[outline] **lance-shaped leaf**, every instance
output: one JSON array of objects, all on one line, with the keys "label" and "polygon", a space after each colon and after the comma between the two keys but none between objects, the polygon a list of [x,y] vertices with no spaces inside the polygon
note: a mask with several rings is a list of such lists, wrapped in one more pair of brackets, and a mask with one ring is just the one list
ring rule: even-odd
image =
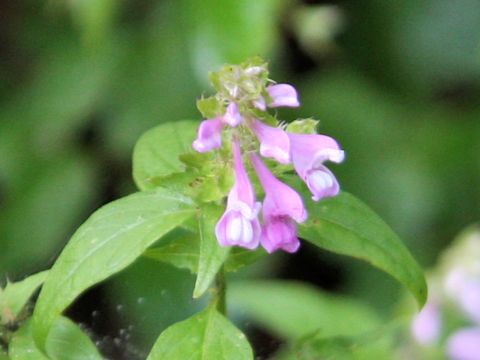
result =
[{"label": "lance-shaped leaf", "polygon": [[108,204],[96,211],[75,233],[59,257],[48,275],[38,300],[33,317],[33,329],[35,340],[42,349],[53,322],[64,309],[73,302],[76,297],[89,287],[120,271],[132,263],[151,245],[158,239],[193,215],[194,211],[193,205],[189,199],[175,193],[161,189],[154,191],[137,193]]},{"label": "lance-shaped leaf", "polygon": [[387,224],[367,206],[352,195],[347,193],[343,193],[335,197],[322,200],[318,202],[307,201],[307,206],[309,214],[309,218],[307,222],[299,226],[299,236],[319,247],[333,252],[358,258],[367,262],[391,275],[401,283],[406,286],[416,299],[420,307],[424,305],[427,295],[427,286],[422,270],[403,243]]},{"label": "lance-shaped leaf", "polygon": [[199,214],[199,234],[200,246],[199,253],[198,272],[193,295],[196,298],[201,297],[208,288],[214,279],[223,264],[227,258],[231,247],[223,247],[219,245],[215,235],[215,226],[221,216],[223,209],[215,205],[210,206],[206,205],[201,210]]},{"label": "lance-shaped leaf", "polygon": [[0,313],[1,323],[5,324],[14,321],[22,310],[29,299],[35,291],[43,282],[48,272],[44,271],[39,273],[32,275],[21,281],[13,283],[8,282],[4,289],[0,289]]},{"label": "lance-shaped leaf", "polygon": [[154,345],[152,351],[146,360],[177,360],[181,359],[196,360],[224,359],[233,360],[253,360],[253,355],[252,350],[244,334],[241,332],[222,315],[216,311],[214,307],[210,307],[186,320],[172,325],[161,334]]},{"label": "lance-shaped leaf", "polygon": [[378,315],[370,308],[357,300],[341,296],[334,296],[312,286],[298,282],[286,281],[257,280],[233,282],[229,284],[227,293],[230,307],[245,315],[274,334],[286,339],[298,339],[317,330],[321,332],[323,336],[354,335],[377,328],[381,323]]}]

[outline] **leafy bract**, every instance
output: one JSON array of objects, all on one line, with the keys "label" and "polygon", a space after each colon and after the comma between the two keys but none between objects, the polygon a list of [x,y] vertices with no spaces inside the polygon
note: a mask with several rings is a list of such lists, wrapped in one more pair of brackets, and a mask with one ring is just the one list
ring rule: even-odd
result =
[{"label": "leafy bract", "polygon": [[33,329],[35,340],[43,348],[50,328],[57,317],[78,295],[91,286],[122,270],[133,262],[155,241],[193,215],[194,209],[190,200],[180,195],[164,189],[152,191],[137,193],[108,204],[98,210],[78,229],[57,260],[50,272],[38,299],[33,318]]},{"label": "leafy bract", "polygon": [[309,213],[309,218],[307,222],[299,226],[299,236],[319,247],[330,251],[362,259],[391,275],[410,290],[421,308],[424,304],[427,296],[427,286],[422,270],[403,243],[385,222],[381,219],[367,206],[352,195],[347,193],[341,193],[340,195],[317,202],[308,201],[307,206]]},{"label": "leafy bract", "polygon": [[48,272],[44,271],[39,273],[32,275],[21,281],[13,283],[8,282],[4,289],[0,289],[0,315],[1,323],[4,324],[14,321],[22,310],[29,299],[35,291],[43,282]]},{"label": "leafy bract", "polygon": [[177,360],[181,359],[198,360],[222,359],[235,360],[253,360],[253,355],[252,350],[244,334],[241,332],[213,307],[210,307],[188,319],[173,325],[164,331],[157,340],[147,360]]},{"label": "leafy bract", "polygon": [[192,151],[192,143],[196,136],[196,129],[200,123],[192,121],[179,121],[175,122],[169,122],[158,126],[148,131],[140,138],[135,147],[133,155],[133,175],[136,185],[142,190],[150,189],[159,185],[162,183],[161,178],[173,175],[184,171],[186,167],[184,163],[180,160],[179,156]]},{"label": "leafy bract", "polygon": [[37,348],[31,333],[31,323],[27,322],[15,333],[9,346],[9,355],[12,360],[99,360],[103,359],[93,343],[90,339],[77,325],[67,318],[63,317],[59,317],[54,322],[46,342],[46,355]]},{"label": "leafy bract", "polygon": [[232,282],[229,286],[228,297],[229,305],[275,334],[288,339],[298,339],[317,330],[325,337],[341,335],[354,335],[374,329],[381,323],[378,315],[370,308],[357,300],[339,296],[333,296],[311,286],[297,282],[257,280],[251,281]]}]

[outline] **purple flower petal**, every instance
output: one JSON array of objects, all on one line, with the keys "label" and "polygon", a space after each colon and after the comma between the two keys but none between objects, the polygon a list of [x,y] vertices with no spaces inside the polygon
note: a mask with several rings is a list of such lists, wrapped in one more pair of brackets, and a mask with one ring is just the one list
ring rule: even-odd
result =
[{"label": "purple flower petal", "polygon": [[290,145],[292,161],[295,169],[298,174],[306,183],[313,195],[313,200],[317,201],[324,197],[335,196],[339,191],[339,185],[334,175],[322,164],[327,160],[335,162],[341,162],[344,158],[344,153],[340,148],[337,142],[328,136],[312,134],[297,134],[289,133]]},{"label": "purple flower petal", "polygon": [[294,87],[288,84],[278,84],[267,87],[267,91],[272,99],[272,102],[268,105],[271,107],[297,107],[301,104],[299,104],[297,92]]},{"label": "purple flower petal", "polygon": [[447,341],[447,354],[451,360],[480,360],[480,330],[479,326],[474,328],[468,328],[460,330],[454,333]]},{"label": "purple flower petal", "polygon": [[201,153],[210,151],[217,148],[221,148],[222,138],[222,132],[224,125],[221,118],[216,118],[202,121],[199,127],[198,132],[197,139],[193,142],[192,146],[196,151]]},{"label": "purple flower petal", "polygon": [[243,118],[240,113],[238,109],[238,105],[237,104],[232,102],[227,107],[226,112],[223,117],[224,122],[225,122],[232,127],[235,127],[239,125],[243,120]]},{"label": "purple flower petal", "polygon": [[272,127],[267,125],[258,120],[254,120],[252,127],[255,134],[260,142],[260,153],[262,156],[272,158],[283,164],[288,164],[290,161],[290,142],[289,137],[286,132],[281,129],[282,128]]},{"label": "purple flower petal", "polygon": [[255,201],[255,195],[251,184],[243,164],[239,142],[234,140],[233,146],[235,183],[228,196],[226,211],[222,216],[216,226],[215,233],[218,241],[221,246],[238,246],[250,249],[258,248],[261,232],[261,227],[258,219],[258,215],[260,208],[260,204]]},{"label": "purple flower petal", "polygon": [[268,253],[272,253],[280,249],[290,253],[296,252],[300,246],[300,242],[297,237],[297,231],[295,222],[288,217],[272,217],[265,224],[262,232],[261,243]]}]

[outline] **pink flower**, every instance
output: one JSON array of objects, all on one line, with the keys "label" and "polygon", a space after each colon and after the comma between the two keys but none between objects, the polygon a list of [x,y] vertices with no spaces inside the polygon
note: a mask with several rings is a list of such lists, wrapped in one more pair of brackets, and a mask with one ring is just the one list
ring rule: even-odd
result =
[{"label": "pink flower", "polygon": [[451,336],[449,338],[447,342],[447,352],[449,359],[456,360],[480,360],[480,328],[468,328],[462,329],[456,332]]},{"label": "pink flower", "polygon": [[299,104],[297,92],[294,87],[288,84],[278,84],[272,85],[267,87],[267,91],[269,95],[272,99],[272,101],[269,105],[269,107],[283,107],[281,106],[290,107],[297,107],[301,104]]},{"label": "pink flower", "polygon": [[220,148],[222,143],[222,130],[225,125],[220,116],[216,118],[202,121],[199,127],[198,132],[197,138],[192,145],[195,150],[202,153],[210,151],[214,149]]},{"label": "pink flower", "polygon": [[338,195],[339,190],[339,185],[334,175],[322,164],[328,160],[338,163],[344,160],[344,153],[335,140],[325,135],[307,134],[297,134],[289,133],[290,145],[290,151],[294,167],[299,176],[304,180],[313,195],[312,199],[318,202],[321,198]]},{"label": "pink flower", "polygon": [[221,246],[238,246],[250,249],[258,247],[261,233],[261,229],[258,217],[258,213],[260,209],[260,203],[255,201],[255,195],[251,184],[243,164],[239,142],[236,139],[233,144],[234,168],[236,178],[235,183],[228,196],[226,212],[222,215],[216,226],[215,231],[217,239]]},{"label": "pink flower", "polygon": [[254,120],[252,127],[253,130],[260,142],[260,154],[265,157],[273,158],[283,164],[288,164],[290,161],[290,142],[289,137],[286,132],[281,129],[282,128],[268,126],[258,120]]},{"label": "pink flower", "polygon": [[296,222],[301,223],[307,219],[307,213],[304,207],[303,202],[298,193],[288,186],[275,178],[257,155],[251,154],[251,160],[262,185],[265,191],[265,198],[263,204],[263,215],[264,225],[262,230],[261,243],[264,248],[270,253],[280,249],[291,253],[297,251],[300,245],[296,232]]}]

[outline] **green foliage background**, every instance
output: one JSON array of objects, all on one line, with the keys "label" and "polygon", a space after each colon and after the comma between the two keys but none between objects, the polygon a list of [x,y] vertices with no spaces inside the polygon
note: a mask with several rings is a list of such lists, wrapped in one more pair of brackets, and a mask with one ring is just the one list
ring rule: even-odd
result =
[{"label": "green foliage background", "polygon": [[[321,6],[322,1],[228,0],[223,1],[43,0],[0,3],[0,278],[19,280],[25,275],[49,267],[77,226],[99,205],[133,191],[131,160],[133,146],[143,132],[162,122],[200,118],[194,102],[202,93],[209,94],[207,72],[227,62],[239,62],[255,54],[270,60],[272,79],[293,84],[300,90],[302,108],[279,111],[284,120],[313,116],[321,120],[320,131],[336,137],[347,152],[346,162],[334,169],[344,189],[363,199],[399,233],[422,266],[432,265],[437,255],[464,226],[479,219],[480,207],[480,4],[473,0],[411,0],[395,3],[371,0],[331,2],[335,7]],[[203,305],[190,299],[195,279],[190,274],[145,258],[86,295],[71,311],[71,316],[86,323],[111,322],[107,325],[93,326],[100,341],[112,353],[124,353],[127,346],[131,354],[143,354],[164,327],[193,313]],[[378,271],[361,264],[305,246],[298,255],[268,257],[252,269],[238,274],[239,278],[253,274],[269,277],[280,276],[310,281],[345,294],[355,295],[387,313],[401,294],[396,284]],[[117,346],[112,340],[129,327],[130,345]]]}]

